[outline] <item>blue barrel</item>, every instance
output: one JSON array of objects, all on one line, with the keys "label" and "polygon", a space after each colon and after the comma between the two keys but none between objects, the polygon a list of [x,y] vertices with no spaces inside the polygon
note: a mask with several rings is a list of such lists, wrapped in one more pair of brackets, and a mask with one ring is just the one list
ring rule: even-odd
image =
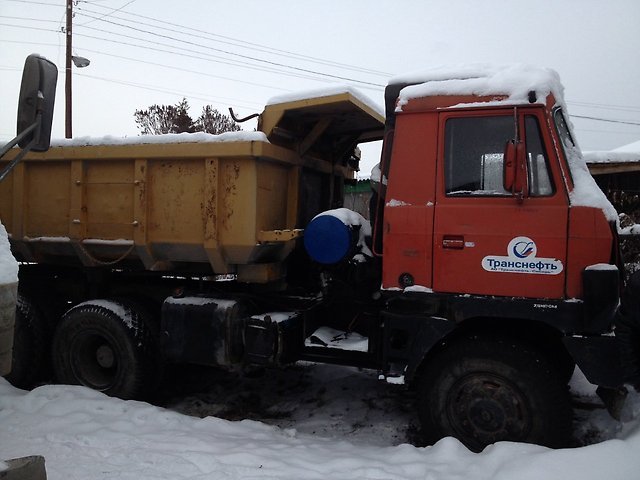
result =
[{"label": "blue barrel", "polygon": [[316,216],[308,225],[304,233],[304,245],[307,252],[312,259],[317,262],[322,264],[329,265],[337,264],[346,259],[350,258],[357,241],[352,226],[346,225],[338,218],[329,214]]}]

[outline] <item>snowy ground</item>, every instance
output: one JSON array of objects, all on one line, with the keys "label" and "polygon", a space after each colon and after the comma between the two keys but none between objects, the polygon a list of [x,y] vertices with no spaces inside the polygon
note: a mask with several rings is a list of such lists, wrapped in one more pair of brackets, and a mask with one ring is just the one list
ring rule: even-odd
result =
[{"label": "snowy ground", "polygon": [[405,442],[419,443],[411,396],[400,387],[379,383],[371,373],[325,365],[303,365],[280,371],[270,371],[261,376],[239,377],[198,368],[169,374],[175,385],[156,402],[167,408],[144,403],[114,399],[81,387],[43,386],[29,393],[16,389],[0,378],[0,460],[39,453],[46,456],[48,479],[297,479],[402,479],[453,480],[513,479],[612,480],[640,477],[640,396],[631,393],[624,424],[611,420],[593,395],[593,388],[577,375],[573,382],[576,406],[576,444],[598,442],[578,448],[551,450],[540,446],[502,442],[474,455],[454,439],[447,438],[430,447],[415,447]]}]

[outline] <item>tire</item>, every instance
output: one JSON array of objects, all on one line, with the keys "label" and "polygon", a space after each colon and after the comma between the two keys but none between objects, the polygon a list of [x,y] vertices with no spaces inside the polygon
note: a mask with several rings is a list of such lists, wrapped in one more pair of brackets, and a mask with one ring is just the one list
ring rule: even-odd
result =
[{"label": "tire", "polygon": [[555,372],[554,363],[533,349],[504,338],[474,336],[458,340],[440,353],[426,365],[419,387],[418,411],[426,441],[432,443],[446,436],[456,437],[472,451],[480,451],[486,446],[502,440],[541,444],[555,448],[567,446],[571,434],[572,412],[567,385]]},{"label": "tire", "polygon": [[112,396],[128,399],[144,399],[156,385],[158,353],[158,340],[142,314],[129,304],[122,302],[103,300],[93,300],[78,305],[67,312],[63,317],[54,337],[53,346],[53,365],[56,378],[60,383],[86,386]]},{"label": "tire", "polygon": [[25,389],[31,389],[46,377],[49,372],[49,363],[50,331],[45,319],[37,307],[27,298],[18,293],[16,312],[11,372],[5,378],[15,387]]},{"label": "tire", "polygon": [[554,361],[556,362],[558,375],[560,380],[567,384],[568,384],[572,377],[575,371],[576,364],[573,358],[564,348],[565,347],[561,347],[554,353]]}]

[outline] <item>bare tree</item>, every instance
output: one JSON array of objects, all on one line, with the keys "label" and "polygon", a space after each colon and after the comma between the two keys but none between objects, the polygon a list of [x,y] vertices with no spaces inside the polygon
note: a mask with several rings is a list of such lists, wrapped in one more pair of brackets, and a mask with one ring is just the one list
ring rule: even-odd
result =
[{"label": "bare tree", "polygon": [[194,121],[188,113],[190,106],[184,97],[183,100],[175,105],[153,105],[145,110],[136,110],[134,114],[135,121],[142,134],[159,134],[191,132],[203,132],[217,134],[230,131],[240,131],[241,129],[230,117],[221,113],[209,105],[203,107],[201,115]]},{"label": "bare tree", "polygon": [[213,134],[219,134],[224,132],[237,131],[241,130],[240,126],[235,123],[229,116],[221,113],[209,105],[203,107],[201,115],[198,118],[195,123],[196,131],[200,131]]}]

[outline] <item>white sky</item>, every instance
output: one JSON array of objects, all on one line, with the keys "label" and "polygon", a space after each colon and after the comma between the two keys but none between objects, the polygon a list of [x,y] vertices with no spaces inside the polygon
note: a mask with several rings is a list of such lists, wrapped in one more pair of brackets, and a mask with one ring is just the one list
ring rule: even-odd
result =
[{"label": "white sky", "polygon": [[[536,0],[477,0],[324,0],[320,1],[272,0],[197,1],[139,0],[80,0],[75,7],[73,53],[91,59],[90,67],[73,70],[73,136],[138,135],[133,113],[154,103],[174,104],[184,96],[190,101],[192,117],[197,117],[202,106],[209,103],[223,112],[231,105],[240,115],[259,112],[270,97],[298,90],[322,88],[332,83],[349,83],[382,104],[383,87],[391,76],[432,67],[473,62],[528,63],[557,69],[566,88],[566,99],[583,150],[609,150],[640,139],[640,2],[636,0]],[[64,137],[64,81],[65,37],[60,31],[65,19],[65,0],[0,0],[0,89],[3,98],[0,113],[0,143],[15,136],[16,106],[23,60],[29,53],[38,52],[56,63],[60,70],[53,136]],[[375,84],[381,87],[318,76],[303,69]],[[578,115],[633,123],[613,123],[577,118]],[[318,59],[354,66],[356,70],[319,63]],[[365,158],[365,165],[373,165],[378,158]],[[315,57],[314,61],[302,60],[299,55]],[[263,69],[286,71],[286,76]],[[282,50],[281,54],[267,53],[271,49]],[[273,64],[294,66],[296,71]],[[229,64],[243,61],[244,67]]]}]

